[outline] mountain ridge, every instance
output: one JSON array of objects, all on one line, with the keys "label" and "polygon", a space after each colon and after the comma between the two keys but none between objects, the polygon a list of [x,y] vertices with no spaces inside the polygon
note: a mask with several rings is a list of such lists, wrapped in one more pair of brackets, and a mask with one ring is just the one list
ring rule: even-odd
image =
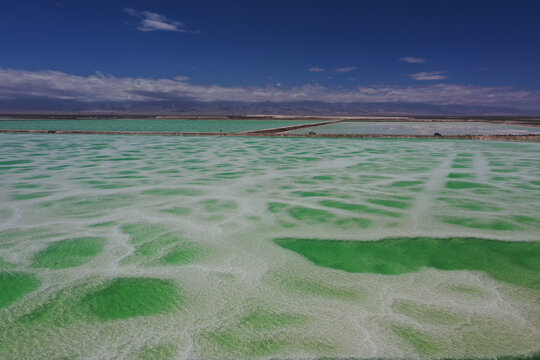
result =
[{"label": "mountain ridge", "polygon": [[43,99],[33,99],[0,100],[0,113],[8,114],[59,113],[112,114],[119,115],[124,114],[143,115],[148,114],[171,115],[207,115],[240,116],[249,114],[272,115],[309,115],[332,116],[398,116],[402,115],[419,116],[441,115],[452,116],[535,116],[540,115],[540,110],[530,110],[499,106],[482,106],[455,104],[445,105],[438,105],[423,103],[386,102],[376,103],[334,103],[314,101],[280,102],[242,102],[220,101],[211,102],[185,101],[115,102],[85,102],[69,100]]}]

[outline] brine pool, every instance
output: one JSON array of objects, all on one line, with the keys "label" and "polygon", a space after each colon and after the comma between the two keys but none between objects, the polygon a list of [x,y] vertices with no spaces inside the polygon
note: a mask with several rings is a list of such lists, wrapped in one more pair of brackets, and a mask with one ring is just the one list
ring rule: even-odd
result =
[{"label": "brine pool", "polygon": [[0,134],[0,359],[163,359],[466,358],[525,357],[540,353],[540,144],[438,140],[184,137],[27,134]]},{"label": "brine pool", "polygon": [[313,131],[319,134],[373,134],[396,135],[432,135],[437,132],[443,135],[515,135],[540,134],[540,128],[531,126],[500,124],[487,122],[450,122],[446,121],[420,122],[387,122],[381,121],[377,122],[363,121],[351,122],[343,121],[343,122],[325,125],[314,128],[307,128],[290,131],[291,133],[298,134],[306,134]]},{"label": "brine pool", "polygon": [[216,133],[222,132],[227,133],[233,133],[307,124],[320,122],[321,121],[285,120],[251,120],[189,119],[90,119],[92,120],[80,119],[75,120],[69,119],[30,119],[26,120],[0,119],[0,129],[23,130],[55,130],[78,131],[126,131],[159,132]]}]

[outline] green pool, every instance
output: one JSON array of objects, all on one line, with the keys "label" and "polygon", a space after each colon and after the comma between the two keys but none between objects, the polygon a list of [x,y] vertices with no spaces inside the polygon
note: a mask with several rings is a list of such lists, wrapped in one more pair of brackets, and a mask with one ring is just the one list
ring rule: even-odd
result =
[{"label": "green pool", "polygon": [[286,120],[237,120],[203,119],[194,120],[190,119],[129,119],[57,120],[42,119],[30,120],[16,120],[2,119],[0,122],[0,129],[35,130],[58,130],[93,131],[126,131],[159,132],[218,133],[220,132],[229,133],[258,130],[313,123],[318,121]]}]

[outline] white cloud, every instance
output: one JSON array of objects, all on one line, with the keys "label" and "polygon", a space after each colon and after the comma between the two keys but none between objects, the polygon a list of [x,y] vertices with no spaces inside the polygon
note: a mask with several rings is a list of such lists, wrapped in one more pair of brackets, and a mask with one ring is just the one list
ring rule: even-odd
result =
[{"label": "white cloud", "polygon": [[130,15],[133,16],[138,16],[136,17],[140,16],[140,13],[137,11],[131,8],[126,8],[128,7],[124,8],[124,12],[125,12]]},{"label": "white cloud", "polygon": [[404,57],[399,59],[402,61],[404,61],[410,63],[425,63],[426,61],[425,59],[413,57]]},{"label": "white cloud", "polygon": [[421,72],[413,74],[410,75],[411,78],[418,81],[442,80],[447,78],[442,71],[436,71],[434,72]]},{"label": "white cloud", "polygon": [[157,13],[152,12],[148,11],[138,11],[131,8],[125,8],[124,11],[131,16],[136,17],[140,19],[137,30],[145,32],[160,31],[189,32],[184,28],[184,24],[182,22],[173,20],[166,17]]},{"label": "white cloud", "polygon": [[357,69],[356,67],[352,66],[350,67],[337,68],[336,67],[335,72],[342,73],[349,72]]},{"label": "white cloud", "polygon": [[188,76],[177,76],[173,78],[175,79],[173,80],[182,81],[186,81],[190,79]]},{"label": "white cloud", "polygon": [[324,72],[325,70],[325,69],[318,67],[310,67],[308,71],[313,72]]},{"label": "white cloud", "polygon": [[508,106],[517,108],[536,109],[540,101],[540,90],[518,90],[508,87],[484,87],[469,85],[435,84],[416,86],[379,85],[363,86],[347,89],[334,89],[318,85],[303,85],[290,88],[273,86],[262,87],[244,86],[196,85],[183,79],[118,77],[99,73],[88,76],[81,76],[50,70],[32,71],[0,68],[0,99],[41,98],[71,100],[86,102],[102,101],[107,102],[129,101],[190,100],[206,102],[217,101],[261,102],[319,101],[332,103],[339,102],[401,102],[446,105],[450,104]]}]

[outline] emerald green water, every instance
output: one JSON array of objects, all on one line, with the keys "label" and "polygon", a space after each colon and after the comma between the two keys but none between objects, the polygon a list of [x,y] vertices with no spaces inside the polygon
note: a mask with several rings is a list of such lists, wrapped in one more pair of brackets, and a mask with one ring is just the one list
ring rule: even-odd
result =
[{"label": "emerald green water", "polygon": [[206,119],[193,120],[185,119],[104,119],[82,120],[62,120],[41,119],[37,120],[0,120],[0,129],[37,130],[56,130],[89,131],[126,131],[159,132],[220,133],[218,132],[231,133],[254,130],[258,130],[305,124],[314,123],[318,121],[286,120],[228,120]]},{"label": "emerald green water", "polygon": [[472,238],[451,238],[447,239],[425,238],[399,238],[360,242],[352,241],[331,241],[289,238],[273,240],[279,245],[286,249],[294,251],[304,256],[317,265],[350,272],[396,275],[418,271],[424,267],[430,267],[442,270],[476,270],[485,272],[497,279],[518,285],[540,290],[540,242],[511,242],[488,240]]},{"label": "emerald green water", "polygon": [[523,357],[540,353],[539,241],[540,223],[540,144],[462,141],[295,138],[116,136],[40,134],[0,134],[0,359],[295,359],[440,358],[453,359]]},{"label": "emerald green water", "polygon": [[0,308],[7,307],[24,296],[28,293],[35,290],[39,286],[40,282],[37,278],[29,274],[0,272]]},{"label": "emerald green water", "polygon": [[166,312],[174,308],[175,304],[181,302],[181,298],[176,287],[173,282],[155,279],[120,278],[109,283],[104,288],[89,294],[84,298],[80,305],[93,315],[103,320],[110,320],[140,316],[145,316],[158,314]]},{"label": "emerald green water", "polygon": [[92,257],[98,255],[101,251],[107,240],[104,238],[78,238],[76,239],[64,240],[52,243],[44,250],[38,253],[34,257],[34,265],[37,267],[41,267],[59,269],[74,267],[82,265],[90,261]]}]

